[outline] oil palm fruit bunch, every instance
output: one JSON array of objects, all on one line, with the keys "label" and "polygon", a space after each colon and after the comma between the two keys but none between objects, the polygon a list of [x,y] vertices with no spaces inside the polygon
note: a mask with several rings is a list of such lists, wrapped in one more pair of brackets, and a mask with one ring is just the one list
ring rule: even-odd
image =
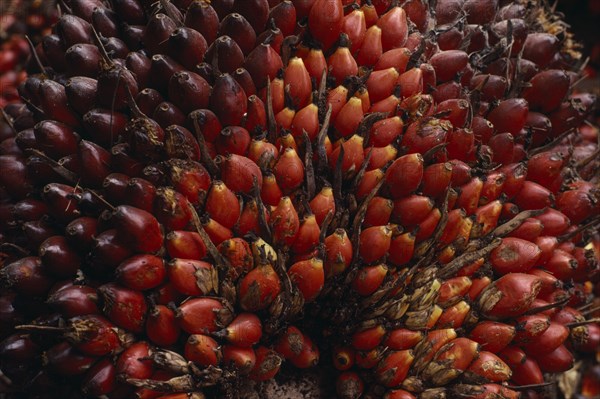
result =
[{"label": "oil palm fruit bunch", "polygon": [[309,367],[331,377],[325,398],[504,398],[553,396],[564,385],[561,375],[576,363],[579,370],[594,368],[600,339],[597,311],[600,191],[598,184],[598,128],[586,123],[597,101],[591,94],[576,92],[583,61],[566,27],[545,3],[484,0],[393,1],[291,0],[163,0],[73,0],[62,3],[62,16],[34,52],[37,69],[18,89],[25,106],[5,108],[5,124],[11,129],[0,145],[1,336],[1,383],[18,398],[246,398],[268,380],[300,375]]}]

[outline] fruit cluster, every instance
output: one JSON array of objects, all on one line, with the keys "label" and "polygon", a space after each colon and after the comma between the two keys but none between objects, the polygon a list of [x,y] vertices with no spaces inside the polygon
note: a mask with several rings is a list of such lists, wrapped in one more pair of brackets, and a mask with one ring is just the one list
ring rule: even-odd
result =
[{"label": "fruit cluster", "polygon": [[[37,71],[18,86],[23,103],[5,106],[0,145],[0,381],[16,397],[201,398],[246,397],[255,385],[277,377],[279,372],[319,367],[335,375],[338,398],[505,398],[550,396],[558,391],[557,376],[574,365],[591,369],[600,344],[600,326],[594,317],[600,286],[600,209],[598,129],[585,121],[597,103],[593,95],[576,91],[582,65],[576,44],[560,19],[542,2],[483,0],[394,1],[290,0],[69,0],[54,28],[32,52]],[[597,396],[592,385],[581,384],[582,396]]]}]

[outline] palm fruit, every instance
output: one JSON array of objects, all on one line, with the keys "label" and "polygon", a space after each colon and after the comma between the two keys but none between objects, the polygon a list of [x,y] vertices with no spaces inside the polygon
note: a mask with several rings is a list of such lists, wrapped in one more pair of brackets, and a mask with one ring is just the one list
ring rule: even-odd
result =
[{"label": "palm fruit", "polygon": [[600,272],[598,128],[587,120],[594,115],[596,97],[577,89],[582,56],[563,22],[544,1],[425,1],[259,0],[115,0],[105,1],[70,0],[61,3],[62,16],[35,49],[29,75],[18,87],[23,103],[4,107],[0,147],[0,390],[15,398],[245,398],[261,396],[269,384],[297,381],[314,371],[326,380],[316,398],[506,398],[551,396],[562,373],[578,364],[582,397],[593,397],[600,335],[597,313]]}]

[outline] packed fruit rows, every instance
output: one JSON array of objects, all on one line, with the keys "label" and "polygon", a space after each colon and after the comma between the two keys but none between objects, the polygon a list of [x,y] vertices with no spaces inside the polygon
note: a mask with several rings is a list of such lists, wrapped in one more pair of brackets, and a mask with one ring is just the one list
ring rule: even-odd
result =
[{"label": "packed fruit rows", "polygon": [[[332,380],[322,397],[392,399],[597,397],[599,369],[600,223],[600,130],[592,123],[597,97],[577,89],[585,62],[565,23],[542,1],[462,0],[362,0],[73,0],[61,2],[52,30],[33,42],[17,35],[5,40],[0,55],[0,71],[12,84],[2,86],[0,140],[0,390],[11,398],[243,398],[258,394],[265,381],[302,375],[305,369],[315,368]],[[31,55],[27,72],[18,68]]]}]

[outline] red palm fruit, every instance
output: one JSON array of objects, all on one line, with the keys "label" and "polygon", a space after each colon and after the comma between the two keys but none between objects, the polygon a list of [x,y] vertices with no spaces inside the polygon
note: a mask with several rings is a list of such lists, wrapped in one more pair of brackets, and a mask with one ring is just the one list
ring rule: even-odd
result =
[{"label": "red palm fruit", "polygon": [[252,269],[254,263],[249,244],[242,238],[235,237],[231,239],[226,240],[219,244],[217,248],[221,254],[225,257],[233,268],[230,271],[230,276],[236,278],[241,274],[246,272]]},{"label": "red palm fruit", "polygon": [[81,353],[68,343],[64,341],[51,347],[45,353],[48,367],[51,367],[56,374],[69,376],[80,375],[84,373],[96,362],[97,358],[81,354]]},{"label": "red palm fruit", "polygon": [[573,277],[578,265],[577,261],[574,256],[567,252],[560,249],[555,249],[552,255],[548,260],[544,266],[544,268],[556,278],[562,281],[568,281]]},{"label": "red palm fruit", "polygon": [[292,121],[291,128],[292,135],[297,139],[301,139],[302,137],[303,131],[305,131],[311,141],[315,140],[319,130],[318,107],[313,103],[308,104],[308,105],[296,112]]},{"label": "red palm fruit", "polygon": [[[102,285],[98,288],[98,292],[103,302],[103,313],[116,325],[124,329],[135,333],[139,333],[143,331],[146,314],[148,309],[145,297],[141,292],[128,289],[112,283]],[[127,307],[122,305],[127,303]]]},{"label": "red palm fruit", "polygon": [[464,209],[467,215],[471,215],[475,213],[479,204],[480,195],[483,187],[483,181],[477,177],[473,177],[469,182],[465,184],[460,187],[460,193],[456,203],[455,207],[459,207]]},{"label": "red palm fruit", "polygon": [[53,293],[48,297],[47,302],[52,308],[59,312],[65,317],[69,318],[72,317],[100,313],[97,305],[98,301],[98,297],[96,289],[88,286],[70,285],[59,290]]},{"label": "red palm fruit", "polygon": [[393,202],[393,220],[403,226],[415,226],[424,220],[430,213],[433,209],[435,204],[430,197],[413,194],[402,198],[398,199]]},{"label": "red palm fruit", "polygon": [[487,143],[494,132],[494,126],[486,119],[480,116],[474,116],[471,124],[471,128],[476,138],[483,143]]},{"label": "red palm fruit", "polygon": [[468,368],[466,373],[470,376],[478,376],[475,378],[483,378],[483,381],[494,382],[502,382],[507,381],[511,378],[512,374],[511,368],[492,352],[482,350],[477,357]]},{"label": "red palm fruit", "polygon": [[449,161],[452,166],[452,170],[451,183],[452,187],[456,187],[465,184],[471,180],[471,170],[470,166],[463,162],[457,159],[454,159]]},{"label": "red palm fruit", "polygon": [[94,238],[89,257],[89,268],[85,271],[96,276],[103,273],[111,272],[122,262],[134,254],[129,246],[123,243],[118,237],[118,233],[116,229],[108,229],[98,234]]},{"label": "red palm fruit", "polygon": [[125,243],[129,244],[132,250],[142,252],[155,252],[161,248],[163,241],[163,236],[160,225],[154,216],[148,212],[128,205],[121,205],[115,209],[111,216],[111,221],[114,227],[117,228],[119,238]]},{"label": "red palm fruit", "polygon": [[270,223],[272,228],[274,241],[283,245],[290,246],[293,244],[298,232],[300,224],[297,213],[289,197],[283,196],[276,208],[272,212],[270,218]]},{"label": "red palm fruit", "polygon": [[315,79],[317,86],[320,84],[323,73],[323,71],[328,69],[328,65],[322,50],[319,48],[311,48],[303,58],[304,63],[310,77]]},{"label": "red palm fruit", "polygon": [[6,265],[0,271],[0,282],[4,288],[11,288],[19,294],[34,296],[43,296],[49,291],[53,283],[52,278],[46,275],[44,268],[39,257],[30,257],[24,257]]},{"label": "red palm fruit", "polygon": [[203,261],[188,259],[180,259],[176,258],[168,262],[167,269],[169,280],[174,288],[182,294],[190,296],[196,296],[207,295],[216,289],[217,281],[217,274],[212,264]]},{"label": "red palm fruit", "polygon": [[393,237],[391,241],[390,246],[388,253],[388,260],[398,267],[407,263],[412,259],[414,251],[416,236],[414,232],[408,232],[403,234],[399,235]]},{"label": "red palm fruit", "polygon": [[290,193],[301,185],[304,180],[304,166],[302,161],[295,150],[292,148],[286,148],[284,152],[280,156],[275,165],[273,171],[278,184],[284,193]]},{"label": "red palm fruit", "polygon": [[348,36],[350,50],[352,54],[356,54],[363,42],[367,29],[364,11],[359,8],[353,10],[345,16],[343,20],[342,32]]},{"label": "red palm fruit", "polygon": [[81,115],[85,114],[93,108],[95,104],[95,93],[97,89],[97,80],[91,78],[80,76],[74,76],[67,80],[65,84],[65,92],[69,106]]},{"label": "red palm fruit", "polygon": [[352,347],[346,346],[339,347],[334,347],[332,355],[334,367],[338,370],[343,371],[350,369],[354,365],[355,361],[355,351]]},{"label": "red palm fruit", "polygon": [[349,237],[344,229],[338,228],[330,235],[325,238],[324,243],[326,251],[326,255],[325,264],[324,263],[326,277],[329,277],[337,275],[343,272],[350,264],[353,254],[352,244]]},{"label": "red palm fruit", "polygon": [[273,6],[269,11],[269,20],[273,19],[276,27],[280,29],[283,35],[286,36],[292,35],[295,29],[296,25],[296,21],[297,13],[296,8],[293,2],[289,0],[285,0]]},{"label": "red palm fruit", "polygon": [[536,355],[536,360],[539,365],[542,372],[549,373],[560,373],[568,370],[572,368],[574,363],[574,357],[570,350],[565,345],[561,345],[551,352],[545,352],[537,356]]},{"label": "red palm fruit", "polygon": [[[439,239],[440,243],[447,245],[451,243],[457,238],[461,231],[466,214],[463,209],[458,208],[451,210],[448,214],[448,220],[441,235]],[[472,221],[470,221],[470,225],[472,226]],[[470,227],[469,230],[470,233]]]},{"label": "red palm fruit", "polygon": [[272,206],[277,206],[281,199],[283,195],[281,189],[277,183],[276,179],[274,175],[270,173],[264,175],[261,191],[261,198],[263,202],[267,205]]},{"label": "red palm fruit", "polygon": [[54,275],[67,278],[74,277],[80,267],[81,259],[75,250],[75,249],[70,246],[65,236],[57,236],[48,237],[39,247],[38,253],[46,271]]},{"label": "red palm fruit", "polygon": [[233,238],[233,234],[232,230],[222,225],[213,219],[207,218],[201,223],[203,227],[209,236],[214,245],[218,246],[219,244],[228,239]]},{"label": "red palm fruit", "polygon": [[[563,70],[553,69],[538,72],[529,82],[530,86],[526,87],[522,93],[523,98],[528,101],[532,109],[541,111],[547,113],[552,111],[559,107],[561,103],[568,91],[570,86],[570,81],[568,76]],[[549,93],[543,87],[553,87],[553,90]]]},{"label": "red palm fruit", "polygon": [[377,325],[377,326],[360,331],[356,332],[352,335],[352,347],[357,350],[362,351],[368,351],[373,349],[379,345],[382,341],[386,333],[386,329],[381,325]]},{"label": "red palm fruit", "polygon": [[210,90],[210,85],[206,80],[196,73],[188,71],[183,71],[175,73],[170,79],[168,87],[168,94],[170,101],[174,104],[186,114],[194,110],[199,109],[206,108],[209,102]]},{"label": "red palm fruit", "polygon": [[338,146],[334,149],[329,158],[330,166],[334,170],[341,153],[341,149],[343,148],[344,152],[341,163],[341,169],[344,177],[354,176],[363,164],[365,155],[363,144],[364,140],[361,136],[354,134],[346,139],[341,139]]},{"label": "red palm fruit", "polygon": [[500,133],[502,134],[497,134],[491,137],[488,143],[489,148],[492,150],[492,158],[495,162],[504,164],[509,163],[512,161],[515,155],[515,147],[514,136],[509,133]]},{"label": "red palm fruit", "polygon": [[498,353],[504,349],[513,339],[515,337],[516,331],[515,327],[504,323],[489,321],[481,321],[472,329],[469,335],[469,338],[477,342],[488,351],[494,353]]},{"label": "red palm fruit", "polygon": [[341,0],[315,0],[312,5],[308,17],[308,25],[311,35],[322,44],[324,50],[328,50],[338,38],[342,30],[344,17],[343,5]]},{"label": "red palm fruit", "polygon": [[248,131],[244,128],[240,126],[229,126],[223,129],[215,141],[215,146],[218,154],[223,156],[230,154],[234,154],[242,156],[246,154],[250,145],[251,137]]},{"label": "red palm fruit", "polygon": [[366,87],[362,86],[357,89],[357,90],[353,97],[358,97],[361,101],[362,108],[363,112],[364,113],[368,112],[371,103],[369,95],[369,92]]},{"label": "red palm fruit", "polygon": [[[484,277],[480,278],[472,278],[473,283],[467,297],[472,301],[476,299],[486,287],[490,285],[492,281],[489,277]],[[481,259],[471,265],[476,266],[476,270],[480,268],[484,264],[483,258],[479,258]]]},{"label": "red palm fruit", "polygon": [[65,87],[61,84],[50,79],[47,79],[42,81],[39,87],[40,105],[41,108],[46,115],[51,115],[56,122],[53,123],[63,124],[69,127],[75,128],[80,127],[79,117],[69,108]]},{"label": "red palm fruit", "polygon": [[333,195],[333,191],[331,187],[327,186],[323,186],[320,192],[316,194],[314,198],[309,203],[311,211],[315,216],[316,221],[320,228],[328,213],[335,214],[335,203]]},{"label": "red palm fruit", "polygon": [[502,173],[498,172],[491,172],[486,176],[481,192],[479,202],[480,205],[484,205],[492,201],[497,200],[502,192],[506,180],[506,176]]},{"label": "red palm fruit", "polygon": [[541,254],[540,248],[533,243],[519,238],[508,237],[502,239],[502,243],[490,253],[490,261],[495,272],[503,275],[509,273],[522,273],[527,271],[533,267],[537,262]]},{"label": "red palm fruit", "polygon": [[386,225],[389,221],[391,215],[394,208],[394,202],[386,198],[377,196],[372,198],[367,207],[364,218],[363,222],[363,226],[366,227]]},{"label": "red palm fruit", "polygon": [[517,228],[510,233],[509,232],[509,236],[533,242],[542,233],[543,229],[543,224],[539,220],[532,218],[528,218]]},{"label": "red palm fruit", "polygon": [[411,54],[409,50],[405,48],[393,48],[395,49],[388,50],[384,52],[374,67],[375,70],[379,70],[386,69],[392,67],[396,68],[400,73],[404,72],[408,63]]},{"label": "red palm fruit", "polygon": [[235,225],[240,215],[240,206],[239,201],[235,194],[221,181],[214,181],[206,199],[205,210],[211,217],[222,225],[230,229]]},{"label": "red palm fruit", "polygon": [[[473,361],[478,355],[479,349],[479,345],[473,341],[463,337],[459,337],[451,341],[445,345],[437,352],[433,361],[424,369],[423,377],[432,381],[435,385],[447,383],[463,372]],[[440,366],[448,371],[445,373],[439,373]]]},{"label": "red palm fruit", "polygon": [[231,344],[237,347],[245,348],[249,348],[259,342],[262,335],[262,325],[260,319],[254,313],[239,313],[226,328],[214,334],[215,337],[224,338]]},{"label": "red palm fruit", "polygon": [[257,164],[250,159],[240,155],[234,154],[230,154],[223,158],[218,158],[221,173],[221,177],[226,186],[232,191],[235,192],[250,193],[253,187],[253,180],[256,177],[259,188],[262,184],[262,175]]},{"label": "red palm fruit", "polygon": [[[68,76],[74,76],[78,75],[93,78],[100,72],[100,66],[101,54],[99,49],[94,44],[80,43],[81,44],[76,44],[68,48],[65,53],[65,57],[67,72]],[[74,70],[76,64],[78,70]]]},{"label": "red palm fruit", "polygon": [[238,296],[241,308],[252,312],[268,308],[275,299],[281,290],[281,282],[276,272],[270,264],[260,264],[243,277],[239,282],[238,289]]},{"label": "red palm fruit", "polygon": [[209,2],[192,2],[185,13],[185,25],[201,33],[206,40],[208,44],[211,44],[216,38],[218,32],[219,18],[216,12]]},{"label": "red palm fruit", "polygon": [[394,351],[389,353],[378,365],[376,370],[376,374],[378,381],[387,387],[396,387],[400,385],[407,375],[414,358],[413,351],[411,350],[405,350],[401,351]]},{"label": "red palm fruit", "polygon": [[200,334],[193,334],[188,337],[184,347],[184,355],[185,359],[201,366],[207,367],[210,366],[218,366],[222,359],[221,347],[219,345],[214,339],[206,335]]},{"label": "red palm fruit", "polygon": [[320,352],[318,346],[311,341],[310,336],[304,335],[304,339],[302,348],[299,354],[290,358],[290,362],[296,367],[301,369],[308,368],[312,367],[318,364],[320,356]]},{"label": "red palm fruit", "polygon": [[146,379],[151,377],[154,370],[152,362],[149,358],[150,347],[146,341],[138,341],[130,346],[121,353],[118,358],[115,366],[115,370],[118,378],[127,378]]},{"label": "red palm fruit", "polygon": [[156,108],[152,114],[152,118],[160,127],[164,129],[171,125],[182,125],[185,120],[185,114],[176,106],[172,103],[166,101],[159,104]]},{"label": "red palm fruit", "polygon": [[[475,137],[471,129],[456,129],[449,132],[446,140],[447,142],[446,150],[449,158],[453,158],[464,159],[472,154],[474,150]],[[442,107],[442,106],[455,108],[449,116],[442,118],[450,121],[455,126],[465,126],[467,114],[464,111],[468,112],[469,106],[466,106],[461,102],[466,100],[459,100],[456,102],[449,102],[453,100],[447,100],[438,105],[438,113]]]},{"label": "red palm fruit", "polygon": [[418,343],[422,341],[424,337],[424,333],[421,331],[415,331],[407,329],[401,328],[397,328],[390,331],[383,342],[385,346],[393,350],[402,350],[411,349],[415,347]]},{"label": "red palm fruit", "polygon": [[327,106],[331,106],[332,111],[331,114],[331,120],[335,121],[337,118],[337,116],[348,100],[348,89],[340,83],[339,85],[329,91],[327,95]]},{"label": "red palm fruit", "polygon": [[194,259],[198,260],[203,258],[207,254],[207,250],[198,233],[189,231],[174,230],[168,233],[165,239],[165,247],[170,258],[175,258]]},{"label": "red palm fruit", "polygon": [[401,145],[407,149],[410,153],[415,152],[424,153],[436,146],[445,142],[447,133],[452,129],[450,122],[440,120],[435,118],[424,118],[419,121],[410,124],[407,129],[402,139]]},{"label": "red palm fruit", "polygon": [[419,225],[419,228],[416,232],[416,241],[419,242],[423,241],[431,237],[434,233],[442,216],[441,212],[438,208],[433,209]]},{"label": "red palm fruit", "polygon": [[248,97],[247,113],[244,126],[250,133],[254,133],[265,130],[267,124],[266,107],[263,101],[259,97],[253,94]]},{"label": "red palm fruit", "polygon": [[386,172],[386,183],[393,199],[396,199],[409,194],[417,189],[421,182],[423,174],[423,158],[420,154],[415,153],[401,156],[390,166]]},{"label": "red palm fruit", "polygon": [[232,367],[238,371],[241,375],[248,374],[254,367],[256,363],[256,355],[253,348],[242,348],[237,346],[231,345],[223,345],[223,363],[228,366]]},{"label": "red palm fruit", "polygon": [[[536,276],[540,278],[542,283],[542,286],[540,290],[540,295],[548,295],[555,291],[556,289],[561,287],[562,285],[557,278],[550,273],[541,269],[533,268],[528,273]],[[540,262],[538,260],[538,267]]]},{"label": "red palm fruit", "polygon": [[[394,66],[386,69],[378,70],[373,71],[369,76],[366,83],[369,94],[370,100],[374,102],[380,101],[393,93],[400,75]],[[384,144],[376,144],[375,142],[372,144],[379,146],[389,144],[391,141]]]},{"label": "red palm fruit", "polygon": [[[281,58],[277,52],[267,43],[261,43],[252,50],[247,56],[243,66],[251,75],[257,89],[261,89],[267,85],[267,79],[274,79],[277,75],[277,71],[283,67]],[[283,79],[281,82],[283,89]],[[277,108],[273,108],[276,110],[277,113]]]},{"label": "red palm fruit", "polygon": [[546,186],[559,176],[567,159],[561,152],[545,151],[531,157],[527,163],[527,179]]},{"label": "red palm fruit", "polygon": [[[438,104],[436,110],[442,120],[448,120],[456,128],[464,127],[470,112],[470,105],[468,101],[463,99],[448,99]],[[458,148],[453,148],[450,157],[463,157],[471,151],[469,147],[465,153],[462,147],[463,145],[465,149],[471,141],[474,141],[474,137],[470,139],[461,139],[463,135],[473,135],[471,129],[460,129],[454,134],[449,134],[448,138],[449,146],[452,145],[452,147],[458,146]],[[462,144],[462,140],[466,140],[466,142]]]},{"label": "red palm fruit", "polygon": [[470,86],[471,90],[476,90],[480,92],[483,100],[488,102],[493,101],[500,100],[503,98],[508,87],[508,83],[505,77],[492,74],[478,74],[473,77],[470,82]]},{"label": "red palm fruit", "polygon": [[526,210],[542,209],[554,205],[554,196],[548,189],[541,185],[527,180],[523,184],[522,188],[515,197],[515,202],[519,209]]},{"label": "red palm fruit", "polygon": [[559,211],[554,209],[548,208],[545,212],[539,215],[534,218],[538,220],[543,224],[543,229],[542,234],[546,236],[558,236],[566,232],[566,231],[570,226],[570,220],[566,215]]},{"label": "red palm fruit", "polygon": [[149,49],[152,54],[161,53],[166,53],[168,40],[173,31],[178,28],[175,21],[165,14],[161,13],[156,13],[149,20],[144,31],[143,44]]},{"label": "red palm fruit", "polygon": [[536,361],[527,357],[523,351],[517,347],[513,346],[509,346],[499,353],[499,357],[510,367],[513,373],[512,380],[519,385],[540,384],[544,382],[544,379],[541,371]]},{"label": "red palm fruit", "polygon": [[[372,154],[367,167],[367,171],[377,170],[384,167],[387,163],[396,159],[398,152],[394,145],[390,144],[384,147],[371,147],[363,149],[365,158],[370,153]],[[377,176],[377,174],[374,174],[373,177]],[[370,178],[369,181],[373,181]]]},{"label": "red palm fruit", "polygon": [[383,53],[382,38],[382,28],[376,25],[372,25],[367,30],[360,48],[356,57],[357,64],[368,66],[374,66],[377,62]]},{"label": "red palm fruit", "polygon": [[303,350],[305,337],[302,333],[297,327],[293,326],[289,326],[282,334],[275,344],[274,349],[285,358],[288,359],[298,356]]},{"label": "red palm fruit", "polygon": [[468,63],[468,54],[461,50],[449,50],[445,51],[442,51],[432,56],[429,61],[436,71],[436,77],[439,82],[445,82],[451,80],[459,73],[464,70]]},{"label": "red palm fruit", "polygon": [[249,378],[255,381],[266,381],[272,379],[278,372],[282,362],[282,358],[273,350],[263,346],[260,346],[255,349],[256,362],[254,367],[250,373]]},{"label": "red palm fruit", "polygon": [[149,254],[135,255],[119,265],[115,271],[115,275],[118,282],[131,289],[141,291],[147,290],[159,286],[163,281],[166,275],[166,272],[163,259]]},{"label": "red palm fruit", "polygon": [[[248,233],[252,231],[258,233],[260,229],[259,226],[259,210],[257,205],[256,200],[253,199],[244,203],[244,207],[241,214],[235,229],[239,235],[243,235]],[[265,219],[268,223],[269,216],[265,211]]]},{"label": "red palm fruit", "polygon": [[[524,99],[514,98],[503,101],[487,115],[487,119],[494,125],[496,132],[501,133],[508,132],[516,136],[524,126],[527,118],[528,110],[528,104]],[[511,114],[510,118],[506,117]]]},{"label": "red palm fruit", "polygon": [[421,190],[424,196],[428,196],[434,198],[440,197],[445,191],[450,184],[453,168],[452,163],[448,162],[444,163],[439,163],[433,164],[424,169]]},{"label": "red palm fruit", "polygon": [[580,223],[584,220],[596,209],[595,202],[591,195],[583,190],[579,189],[575,189],[573,190],[566,190],[559,194],[556,202],[557,208],[569,218],[572,224],[576,224]]},{"label": "red palm fruit", "polygon": [[243,89],[235,79],[231,75],[224,73],[217,77],[213,85],[213,89],[210,98],[210,108],[214,110],[219,120],[224,126],[235,125],[239,125],[247,109],[246,95]]},{"label": "red palm fruit", "polygon": [[359,252],[364,262],[368,263],[372,263],[380,259],[387,254],[390,247],[393,230],[390,226],[384,225],[386,226],[375,226],[367,228],[360,233]]},{"label": "red palm fruit", "polygon": [[547,315],[541,314],[534,314],[532,315],[527,315],[517,318],[515,326],[516,330],[516,334],[513,342],[519,345],[526,344],[535,340],[549,328],[550,324],[550,319]]},{"label": "red palm fruit", "polygon": [[247,19],[239,13],[231,13],[221,19],[219,27],[219,36],[223,36],[225,35],[231,37],[238,45],[244,54],[246,55],[255,47],[256,41],[256,34],[254,30],[250,25]]},{"label": "red palm fruit", "polygon": [[467,294],[472,284],[471,278],[464,276],[457,276],[449,279],[442,283],[439,289],[439,293],[438,295],[437,302],[440,306],[444,307],[451,305],[459,300]]},{"label": "red palm fruit", "polygon": [[83,353],[87,355],[100,356],[115,352],[120,349],[121,341],[114,325],[103,317],[96,315],[84,315],[82,316],[77,316],[68,320],[65,334],[65,338],[76,348]]},{"label": "red palm fruit", "polygon": [[[200,200],[201,195],[204,195],[211,185],[211,178],[208,172],[200,163],[192,161],[185,161],[176,159],[172,159],[169,163],[170,171],[169,179],[171,184],[176,190],[182,194],[192,203],[197,204]],[[141,186],[147,191],[153,191],[146,183]]]},{"label": "red palm fruit", "polygon": [[168,230],[183,230],[189,223],[192,217],[189,206],[190,203],[184,195],[170,188],[161,187],[157,190],[157,194],[155,199],[153,212],[157,217],[160,222]]},{"label": "red palm fruit", "polygon": [[305,106],[309,100],[312,90],[312,86],[310,76],[306,68],[302,59],[298,57],[294,57],[289,60],[284,72],[284,84],[290,87],[290,93],[292,102],[297,110]]},{"label": "red palm fruit", "polygon": [[471,308],[469,304],[465,301],[461,301],[443,310],[443,312],[436,321],[435,326],[437,328],[458,328],[462,326],[465,320],[469,314]]},{"label": "red palm fruit", "polygon": [[76,153],[78,148],[78,138],[73,129],[69,126],[61,122],[50,120],[45,120],[34,125],[34,133],[36,141],[36,147],[43,151],[49,156],[55,159],[58,159],[65,156]]},{"label": "red palm fruit", "polygon": [[393,48],[402,47],[405,43],[408,36],[408,26],[405,9],[397,6],[390,9],[378,19],[377,24],[382,30],[382,42],[383,50],[386,51]]},{"label": "red palm fruit", "polygon": [[208,45],[204,36],[197,30],[191,27],[183,26],[174,30],[170,35],[168,41],[168,54],[183,66],[189,70],[193,70],[195,66],[203,61]]},{"label": "red palm fruit", "polygon": [[545,67],[553,58],[559,47],[559,43],[558,38],[554,35],[546,33],[532,33],[528,34],[523,47],[523,58],[535,62],[540,67]]},{"label": "red palm fruit", "polygon": [[342,137],[347,137],[355,133],[356,130],[363,117],[362,103],[360,99],[356,97],[351,97],[340,110],[334,120],[334,126]]},{"label": "red palm fruit", "polygon": [[388,273],[388,268],[384,263],[375,265],[362,267],[352,282],[352,287],[360,296],[369,296],[379,289]]},{"label": "red palm fruit", "polygon": [[363,369],[371,369],[375,367],[379,363],[382,358],[383,354],[385,353],[382,348],[378,347],[374,349],[369,351],[357,351],[355,357],[355,363],[358,368]]},{"label": "red palm fruit", "polygon": [[402,133],[404,124],[401,118],[397,116],[379,120],[374,123],[370,131],[369,136],[370,144],[376,147],[384,147],[394,142]]},{"label": "red palm fruit", "polygon": [[320,230],[315,217],[313,214],[308,214],[303,219],[301,223],[297,234],[292,246],[292,250],[299,255],[307,253],[314,249],[319,242]]},{"label": "red palm fruit", "polygon": [[175,312],[170,308],[164,305],[157,305],[149,311],[146,321],[146,334],[151,342],[162,347],[168,347],[176,343],[180,334],[180,328],[177,322]]},{"label": "red palm fruit", "polygon": [[401,93],[401,97],[406,98],[417,95],[423,92],[423,71],[419,68],[413,68],[402,73],[398,78],[397,83],[400,87]]},{"label": "red palm fruit", "polygon": [[516,195],[521,192],[525,183],[527,175],[527,170],[526,166],[522,163],[511,163],[500,168],[497,172],[503,173],[506,177],[503,187],[502,192],[506,195],[508,199],[512,199]]},{"label": "red palm fruit", "polygon": [[383,398],[386,399],[416,399],[415,396],[407,391],[400,389],[396,389],[388,391]]},{"label": "red palm fruit", "polygon": [[102,396],[108,394],[114,390],[116,384],[115,371],[115,367],[109,358],[101,360],[95,364],[88,370],[83,378],[82,383],[81,390],[84,395],[94,397]]},{"label": "red palm fruit", "polygon": [[541,287],[541,282],[538,277],[521,273],[509,273],[496,280],[478,297],[478,301],[482,314],[490,318],[494,318],[498,319],[517,316],[528,310],[531,304],[538,294]]},{"label": "red palm fruit", "polygon": [[213,298],[203,297],[201,298],[193,298],[185,301],[178,307],[175,313],[180,326],[184,331],[190,334],[203,334],[215,332],[227,325],[233,319],[232,311],[219,300]]},{"label": "red palm fruit", "polygon": [[362,378],[355,372],[350,371],[346,371],[339,374],[336,380],[336,392],[340,398],[347,399],[352,399],[357,398],[361,396],[364,390],[364,384]]},{"label": "red palm fruit", "polygon": [[296,284],[306,303],[314,301],[321,291],[323,287],[325,278],[322,260],[313,257],[312,259],[296,262],[287,270],[291,280]]},{"label": "red palm fruit", "polygon": [[279,132],[283,129],[290,130],[295,114],[295,110],[286,106],[286,107],[279,112],[275,116],[275,121]]},{"label": "red palm fruit", "polygon": [[222,129],[222,125],[217,116],[211,110],[206,109],[196,110],[189,114],[186,125],[189,129],[195,129],[194,123],[198,123],[198,128],[206,141],[212,143],[216,140]]},{"label": "red palm fruit", "polygon": [[368,196],[376,185],[383,179],[385,175],[382,169],[375,169],[369,170],[369,169],[365,172],[356,189],[356,196],[357,200],[361,200]]}]

